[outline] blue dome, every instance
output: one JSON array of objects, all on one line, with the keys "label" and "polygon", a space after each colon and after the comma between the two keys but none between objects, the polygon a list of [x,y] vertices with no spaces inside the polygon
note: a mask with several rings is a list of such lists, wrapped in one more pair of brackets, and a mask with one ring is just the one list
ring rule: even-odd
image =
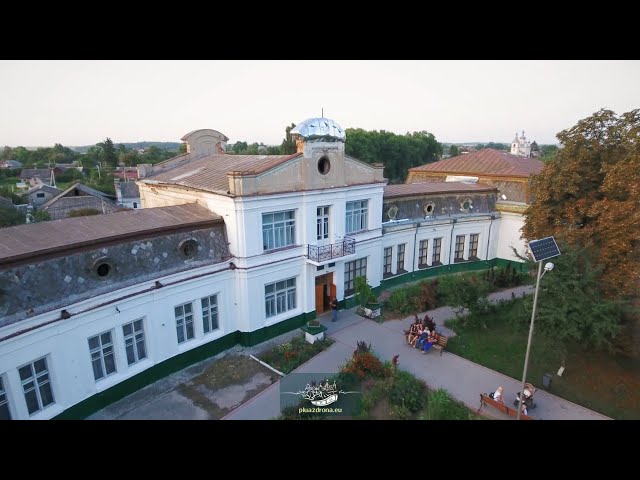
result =
[{"label": "blue dome", "polygon": [[323,138],[341,141],[345,142],[345,132],[335,121],[327,118],[308,118],[291,130],[291,134],[297,134],[306,139]]}]

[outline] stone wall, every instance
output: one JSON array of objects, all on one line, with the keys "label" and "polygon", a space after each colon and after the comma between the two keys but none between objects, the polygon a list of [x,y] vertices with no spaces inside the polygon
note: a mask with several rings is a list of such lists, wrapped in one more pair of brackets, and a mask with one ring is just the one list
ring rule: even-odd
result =
[{"label": "stone wall", "polygon": [[[136,284],[152,281],[167,275],[225,261],[230,257],[224,224],[212,228],[154,236],[141,240],[120,243],[26,265],[0,270],[0,327],[55,309],[61,309],[70,304]],[[194,247],[187,257],[184,252],[187,240],[195,240]]]}]

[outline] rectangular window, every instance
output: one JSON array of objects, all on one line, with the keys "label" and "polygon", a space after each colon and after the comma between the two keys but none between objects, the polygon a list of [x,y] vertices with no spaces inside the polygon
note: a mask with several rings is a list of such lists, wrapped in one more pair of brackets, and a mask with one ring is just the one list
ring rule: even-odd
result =
[{"label": "rectangular window", "polygon": [[262,218],[263,248],[265,251],[289,246],[295,244],[295,210],[278,212],[263,214]]},{"label": "rectangular window", "polygon": [[465,239],[465,235],[457,235],[456,238],[454,258],[454,261],[460,261],[464,260],[464,251]]},{"label": "rectangular window", "polygon": [[45,194],[43,193],[37,193],[36,196],[38,198],[44,198],[45,196]]},{"label": "rectangular window", "polygon": [[218,329],[218,308],[217,295],[213,295],[201,299],[202,312],[203,328],[205,334],[214,331]]},{"label": "rectangular window", "polygon": [[428,266],[428,240],[421,240],[419,246],[419,267],[424,267]]},{"label": "rectangular window", "polygon": [[441,250],[442,238],[437,238],[433,239],[433,249],[432,262],[432,266],[441,265]]},{"label": "rectangular window", "polygon": [[392,247],[386,247],[384,250],[384,269],[383,274],[386,275],[390,275],[392,272]]},{"label": "rectangular window", "polygon": [[329,206],[323,207],[317,207],[317,240],[327,239],[329,236]]},{"label": "rectangular window", "polygon": [[147,357],[143,321],[144,320],[140,319],[127,324],[123,325],[123,331],[125,347],[128,365],[134,364]]},{"label": "rectangular window", "polygon": [[291,278],[289,279],[265,285],[265,310],[267,318],[272,317],[285,312],[296,308],[296,278]]},{"label": "rectangular window", "polygon": [[406,271],[404,267],[405,249],[406,244],[400,244],[397,248],[397,269],[396,273],[402,273]]},{"label": "rectangular window", "polygon": [[8,402],[5,389],[4,388],[2,377],[0,375],[0,420],[11,420],[11,414],[10,414]]},{"label": "rectangular window", "polygon": [[470,236],[469,253],[469,259],[477,259],[478,248],[479,238],[479,234],[471,234]]},{"label": "rectangular window", "polygon": [[33,362],[18,369],[29,414],[31,415],[54,403],[54,400],[47,363],[45,357]]},{"label": "rectangular window", "polygon": [[347,234],[368,229],[368,200],[361,200],[363,201],[346,202],[346,222],[345,231]]},{"label": "rectangular window", "polygon": [[105,332],[101,334],[90,338],[88,340],[94,376],[96,381],[116,372],[115,358],[111,332]]},{"label": "rectangular window", "polygon": [[345,263],[344,295],[347,296],[351,295],[355,293],[355,278],[360,277],[366,277],[367,271],[367,261],[366,257],[361,259],[350,262]]},{"label": "rectangular window", "polygon": [[191,302],[174,307],[176,321],[177,339],[179,344],[194,338],[193,311]]}]

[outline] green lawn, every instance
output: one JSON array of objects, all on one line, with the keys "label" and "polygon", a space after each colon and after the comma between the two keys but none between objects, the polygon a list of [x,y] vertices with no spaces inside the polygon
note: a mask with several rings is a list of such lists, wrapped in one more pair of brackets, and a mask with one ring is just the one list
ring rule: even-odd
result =
[{"label": "green lawn", "polygon": [[[566,347],[551,339],[537,335],[535,329],[529,359],[527,381],[542,389],[543,374],[552,373],[551,393],[616,419],[640,419],[640,362],[602,352],[585,351],[575,345]],[[485,316],[486,328],[465,326],[461,320],[448,321],[446,325],[456,331],[457,336],[450,339],[447,348],[451,352],[521,381],[523,370],[531,314],[524,309],[523,300],[520,298]],[[565,370],[561,378],[556,373],[564,361]],[[495,386],[486,386],[489,390]]]}]

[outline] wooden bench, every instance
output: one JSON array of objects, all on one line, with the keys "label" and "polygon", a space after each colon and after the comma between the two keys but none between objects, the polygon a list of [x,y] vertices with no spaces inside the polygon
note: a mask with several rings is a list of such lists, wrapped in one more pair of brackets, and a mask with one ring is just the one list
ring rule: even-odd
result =
[{"label": "wooden bench", "polygon": [[443,335],[439,334],[438,335],[438,339],[437,343],[432,345],[432,349],[433,348],[440,350],[440,356],[442,356],[442,354],[447,345],[448,339],[449,338]]},{"label": "wooden bench", "polygon": [[[490,397],[485,393],[480,394],[480,406],[476,413],[479,414],[481,409],[486,405],[492,406],[503,413],[513,417],[517,417],[517,410],[503,403],[498,402]],[[520,416],[520,420],[534,420],[534,418],[528,415],[522,414]]]}]

